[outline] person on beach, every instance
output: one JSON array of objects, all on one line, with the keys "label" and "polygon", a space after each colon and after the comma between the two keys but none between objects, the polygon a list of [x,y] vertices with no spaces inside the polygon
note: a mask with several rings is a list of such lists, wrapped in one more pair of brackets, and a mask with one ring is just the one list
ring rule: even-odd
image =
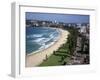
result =
[{"label": "person on beach", "polygon": [[46,55],[46,61],[48,58],[47,53]]}]

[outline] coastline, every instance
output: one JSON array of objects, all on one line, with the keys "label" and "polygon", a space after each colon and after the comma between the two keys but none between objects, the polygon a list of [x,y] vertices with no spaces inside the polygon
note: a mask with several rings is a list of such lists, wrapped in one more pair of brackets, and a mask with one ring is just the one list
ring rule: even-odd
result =
[{"label": "coastline", "polygon": [[26,62],[25,66],[28,67],[33,67],[39,65],[41,63],[42,63],[46,56],[47,54],[48,57],[53,54],[53,51],[56,51],[60,46],[66,42],[68,35],[69,34],[68,31],[61,29],[59,29],[61,33],[60,36],[60,37],[57,41],[56,40],[54,44],[47,48],[43,50],[38,52],[35,54],[34,53],[34,52],[30,54],[32,55],[26,55],[26,61],[24,62]]},{"label": "coastline", "polygon": [[[59,28],[49,28],[52,29],[56,29],[59,34],[59,36],[55,38],[54,42],[53,40],[50,44],[47,45],[50,45],[46,47],[45,45],[45,48],[40,49],[35,51],[28,54],[26,55],[28,56],[36,54],[47,49],[56,43],[59,39],[61,35],[61,30],[60,32]],[[48,27],[44,27],[42,28],[46,28]]]}]

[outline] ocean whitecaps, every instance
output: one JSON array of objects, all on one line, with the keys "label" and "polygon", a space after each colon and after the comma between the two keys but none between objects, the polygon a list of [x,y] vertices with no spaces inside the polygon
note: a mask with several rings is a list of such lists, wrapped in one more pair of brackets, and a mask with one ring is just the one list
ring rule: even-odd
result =
[{"label": "ocean whitecaps", "polygon": [[31,35],[27,35],[27,38],[32,38],[37,37],[35,38],[41,37],[44,35],[42,34],[33,34]]},{"label": "ocean whitecaps", "polygon": [[[30,49],[26,49],[26,54],[27,53],[30,54],[28,53],[35,52],[42,51],[42,50],[47,48],[54,44],[56,40],[57,42],[58,39],[60,34],[59,33],[58,29],[48,28],[43,27],[42,29],[41,27],[35,28],[29,28],[31,27],[27,28],[26,32],[27,31],[26,37],[27,35],[26,40],[26,46],[28,47],[25,47]],[[31,51],[27,51],[28,50],[30,50],[31,48]],[[32,47],[33,46],[35,47]]]}]

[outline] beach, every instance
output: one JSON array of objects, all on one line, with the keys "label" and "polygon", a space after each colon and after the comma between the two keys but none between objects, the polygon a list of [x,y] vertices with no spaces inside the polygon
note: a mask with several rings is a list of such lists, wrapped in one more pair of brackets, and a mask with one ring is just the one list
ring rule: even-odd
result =
[{"label": "beach", "polygon": [[60,46],[66,42],[69,32],[65,30],[59,28],[60,33],[61,33],[58,40],[52,45],[46,49],[43,50],[34,54],[34,51],[32,55],[32,52],[31,55],[26,55],[26,62],[25,60],[26,64],[25,66],[28,67],[32,67],[37,66],[43,62],[45,60],[46,56],[48,57],[53,54],[54,51],[58,51],[57,50]]}]

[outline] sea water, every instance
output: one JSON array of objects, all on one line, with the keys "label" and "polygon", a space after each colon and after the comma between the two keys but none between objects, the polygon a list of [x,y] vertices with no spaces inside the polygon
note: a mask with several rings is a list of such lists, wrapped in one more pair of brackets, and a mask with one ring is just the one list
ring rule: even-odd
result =
[{"label": "sea water", "polygon": [[26,27],[26,54],[29,54],[38,52],[43,50],[51,46],[52,45],[59,39],[60,33],[59,29],[47,27]]}]

